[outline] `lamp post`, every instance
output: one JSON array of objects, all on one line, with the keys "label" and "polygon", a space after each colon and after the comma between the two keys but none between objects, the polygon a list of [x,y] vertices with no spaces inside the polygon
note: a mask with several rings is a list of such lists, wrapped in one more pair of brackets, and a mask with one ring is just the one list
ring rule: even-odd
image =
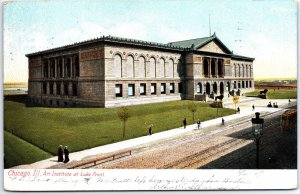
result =
[{"label": "lamp post", "polygon": [[263,127],[264,119],[259,117],[260,113],[258,112],[255,113],[256,117],[251,119],[252,125],[252,132],[255,139],[256,145],[256,168],[259,169],[259,147],[260,139],[263,134]]}]

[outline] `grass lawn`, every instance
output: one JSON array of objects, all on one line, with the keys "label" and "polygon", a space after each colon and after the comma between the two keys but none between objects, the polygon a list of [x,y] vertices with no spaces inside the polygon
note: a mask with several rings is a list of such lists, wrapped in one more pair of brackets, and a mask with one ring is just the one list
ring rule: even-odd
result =
[{"label": "grass lawn", "polygon": [[[124,139],[122,137],[123,123],[116,117],[118,108],[55,108],[33,107],[27,107],[21,103],[6,101],[4,103],[4,126],[5,130],[13,132],[23,139],[41,148],[50,153],[56,154],[57,145],[68,145],[70,152],[73,152],[128,139],[141,136],[148,135],[148,124],[153,124],[152,131],[154,133],[182,126],[183,117],[187,116],[187,124],[191,124],[192,120],[192,113],[188,111],[187,104],[191,101],[176,101],[132,106],[128,107],[131,116],[126,124],[126,131]],[[217,109],[209,107],[208,103],[197,102],[197,111],[195,114],[195,120],[199,119],[202,121],[212,119],[216,117]],[[226,116],[224,115],[234,114],[235,111],[231,109],[219,109],[219,115]]]},{"label": "grass lawn", "polygon": [[4,168],[10,168],[10,167],[22,164],[28,164],[51,157],[52,156],[48,153],[19,138],[5,131],[4,132],[4,147],[5,161]]},{"label": "grass lawn", "polygon": [[[267,93],[267,98],[270,99],[296,99],[297,97],[297,90],[269,90]],[[248,96],[257,96],[261,90],[256,90],[253,92],[249,92],[244,95]]]}]

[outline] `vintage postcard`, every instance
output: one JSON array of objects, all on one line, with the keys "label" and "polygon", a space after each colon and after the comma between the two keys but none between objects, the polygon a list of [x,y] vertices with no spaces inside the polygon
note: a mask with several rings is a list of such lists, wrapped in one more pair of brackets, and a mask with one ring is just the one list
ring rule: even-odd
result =
[{"label": "vintage postcard", "polygon": [[228,0],[186,0],[111,0],[35,1],[3,1],[3,83],[4,189],[8,191],[116,191],[141,190],[154,191],[292,189],[298,188],[297,170],[297,1],[287,0],[246,0],[242,1]]}]

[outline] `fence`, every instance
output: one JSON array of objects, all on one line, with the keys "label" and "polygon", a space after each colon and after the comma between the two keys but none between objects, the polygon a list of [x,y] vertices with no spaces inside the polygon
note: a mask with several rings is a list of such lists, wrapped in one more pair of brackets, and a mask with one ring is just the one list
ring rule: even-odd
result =
[{"label": "fence", "polygon": [[125,150],[127,151],[120,152],[107,156],[99,158],[85,162],[78,164],[74,166],[67,168],[70,169],[74,169],[79,167],[86,166],[90,164],[92,164],[91,166],[87,166],[89,167],[97,165],[97,161],[99,165],[100,164],[99,162],[102,161],[101,163],[104,163],[110,161],[120,158],[126,154],[132,155],[131,154],[131,150]]}]

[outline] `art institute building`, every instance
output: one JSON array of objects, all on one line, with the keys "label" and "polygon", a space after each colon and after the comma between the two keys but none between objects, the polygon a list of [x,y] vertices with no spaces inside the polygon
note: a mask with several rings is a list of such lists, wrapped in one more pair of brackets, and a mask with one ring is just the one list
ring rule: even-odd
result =
[{"label": "art institute building", "polygon": [[232,95],[241,95],[246,92],[254,90],[253,67],[253,58],[233,54],[218,38],[215,34],[209,37],[173,42],[165,44],[107,36],[43,51],[27,54],[29,65],[28,96],[30,104],[43,106],[66,107],[80,105],[107,107],[186,99],[197,100],[210,100],[216,95],[224,94],[225,98]]}]

